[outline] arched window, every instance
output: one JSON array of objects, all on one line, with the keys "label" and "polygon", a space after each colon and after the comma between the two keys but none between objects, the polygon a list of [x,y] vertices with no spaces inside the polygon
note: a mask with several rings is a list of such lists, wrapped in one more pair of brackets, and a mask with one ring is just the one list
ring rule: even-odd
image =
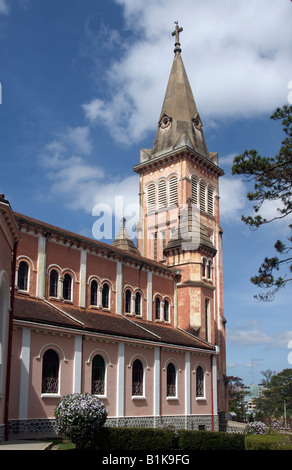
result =
[{"label": "arched window", "polygon": [[164,180],[160,180],[158,184],[158,209],[161,209],[166,208],[167,204],[166,184],[166,180],[162,179]]},{"label": "arched window", "polygon": [[174,205],[178,205],[178,179],[176,176],[172,176],[169,181],[169,206]]},{"label": "arched window", "polygon": [[203,259],[202,270],[202,276],[205,277],[206,277],[206,274],[207,262],[206,258]]},{"label": "arched window", "polygon": [[143,394],[143,366],[140,360],[136,359],[133,363],[132,370],[132,395],[135,396],[142,396]]},{"label": "arched window", "polygon": [[176,396],[176,371],[175,366],[171,363],[169,363],[167,367],[167,396],[170,397]]},{"label": "arched window", "polygon": [[156,320],[160,320],[160,300],[157,296],[155,302],[155,318]]},{"label": "arched window", "polygon": [[213,215],[214,208],[213,205],[213,189],[212,187],[208,187],[208,193],[207,191],[208,197],[208,214]]},{"label": "arched window", "polygon": [[206,191],[205,184],[206,183],[202,182],[200,184],[200,209],[203,211],[207,210],[206,209]]},{"label": "arched window", "polygon": [[28,291],[28,280],[29,268],[28,264],[24,261],[21,261],[19,265],[18,274],[18,288],[19,290]]},{"label": "arched window", "polygon": [[126,290],[125,297],[125,312],[127,313],[131,313],[131,303],[132,295],[130,290]]},{"label": "arched window", "polygon": [[196,396],[199,397],[203,397],[205,396],[204,385],[204,372],[202,367],[200,366],[197,367],[196,376]]},{"label": "arched window", "polygon": [[96,280],[92,280],[91,284],[90,297],[90,305],[95,306],[99,305],[98,304],[98,284]]},{"label": "arched window", "polygon": [[102,307],[105,308],[109,308],[109,288],[108,284],[105,283],[103,286],[102,293]]},{"label": "arched window", "polygon": [[138,292],[137,291],[135,298],[135,314],[137,315],[141,315],[141,294]]},{"label": "arched window", "polygon": [[208,263],[208,271],[207,269],[208,273],[208,279],[212,279],[212,263],[211,259]]},{"label": "arched window", "polygon": [[198,182],[196,178],[197,177],[192,176],[191,180],[192,186],[192,203],[196,205],[198,205]]},{"label": "arched window", "polygon": [[154,212],[156,207],[156,200],[155,189],[155,185],[156,184],[152,183],[148,186],[147,197],[148,195],[147,204],[148,208],[148,212]]},{"label": "arched window", "polygon": [[63,296],[64,300],[72,300],[72,279],[71,277],[67,272],[64,277],[63,286]]},{"label": "arched window", "polygon": [[168,322],[170,320],[169,313],[169,303],[166,299],[164,302],[164,321]]},{"label": "arched window", "polygon": [[102,356],[98,355],[97,355],[93,358],[92,365],[92,379],[91,392],[92,394],[103,395],[105,394],[105,362]]},{"label": "arched window", "polygon": [[56,270],[52,270],[50,273],[50,279],[49,292],[49,296],[52,297],[58,297],[58,284],[59,276],[57,271]]},{"label": "arched window", "polygon": [[53,349],[48,349],[43,356],[42,379],[42,393],[58,393],[59,369],[59,358],[57,353]]}]

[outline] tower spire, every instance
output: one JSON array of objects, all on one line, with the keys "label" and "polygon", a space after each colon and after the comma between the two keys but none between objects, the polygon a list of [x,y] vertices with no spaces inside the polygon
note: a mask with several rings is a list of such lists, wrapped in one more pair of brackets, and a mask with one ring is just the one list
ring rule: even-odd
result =
[{"label": "tower spire", "polygon": [[172,36],[175,36],[175,46],[174,53],[178,53],[177,52],[181,53],[180,42],[179,38],[179,34],[183,31],[183,28],[178,26],[178,21],[176,21],[175,24],[175,31],[172,32]]}]

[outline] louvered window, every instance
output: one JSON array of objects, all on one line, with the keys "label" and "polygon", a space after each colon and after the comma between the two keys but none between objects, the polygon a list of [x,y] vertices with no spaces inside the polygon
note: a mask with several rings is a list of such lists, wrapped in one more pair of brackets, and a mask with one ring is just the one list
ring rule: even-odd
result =
[{"label": "louvered window", "polygon": [[156,203],[155,191],[155,187],[154,183],[151,183],[148,187],[148,212],[153,212],[155,211]]},{"label": "louvered window", "polygon": [[169,183],[169,205],[178,205],[178,178],[175,176],[174,176],[170,178]]},{"label": "louvered window", "polygon": [[204,183],[200,183],[200,209],[203,211],[207,210],[206,209],[206,198],[205,189],[205,185]]},{"label": "louvered window", "polygon": [[198,182],[195,177],[192,176],[192,180],[191,178],[192,184],[192,203],[196,205],[198,205]]},{"label": "louvered window", "polygon": [[166,208],[167,204],[166,184],[166,180],[160,180],[158,184],[158,209],[162,209]]},{"label": "louvered window", "polygon": [[210,186],[208,189],[208,213],[211,215],[213,215],[213,190]]}]

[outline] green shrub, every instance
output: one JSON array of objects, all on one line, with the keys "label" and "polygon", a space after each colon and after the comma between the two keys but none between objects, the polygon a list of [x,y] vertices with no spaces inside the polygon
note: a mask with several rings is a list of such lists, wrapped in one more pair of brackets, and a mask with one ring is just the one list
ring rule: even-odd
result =
[{"label": "green shrub", "polygon": [[106,451],[134,451],[138,450],[145,451],[160,451],[183,450],[189,451],[198,450],[245,450],[245,445],[244,441],[245,437],[243,434],[231,434],[220,432],[179,430],[151,428],[117,428],[105,427],[100,432],[94,442],[94,449]]},{"label": "green shrub", "polygon": [[94,449],[106,451],[134,451],[138,450],[145,451],[153,451],[168,450],[173,448],[174,434],[172,431],[165,429],[139,428],[115,428],[107,427],[102,429],[94,442]]},{"label": "green shrub", "polygon": [[57,431],[66,436],[75,444],[77,449],[84,449],[90,440],[94,440],[107,419],[107,412],[103,403],[96,397],[87,393],[81,394],[70,394],[63,397],[55,409],[55,415]]},{"label": "green shrub", "polygon": [[245,446],[246,450],[292,450],[292,440],[291,436],[286,435],[282,434],[268,434],[264,435],[249,435],[245,437]]},{"label": "green shrub", "polygon": [[231,434],[222,432],[200,431],[195,431],[180,430],[178,433],[178,445],[180,450],[186,450],[190,451],[199,450],[245,450],[245,436],[242,434]]}]

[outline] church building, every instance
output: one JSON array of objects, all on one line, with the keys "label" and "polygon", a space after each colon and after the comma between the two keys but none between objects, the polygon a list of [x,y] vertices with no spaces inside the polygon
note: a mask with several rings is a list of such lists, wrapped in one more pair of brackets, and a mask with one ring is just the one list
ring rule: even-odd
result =
[{"label": "church building", "polygon": [[176,23],[174,58],[152,149],[141,149],[139,162],[133,169],[139,176],[140,215],[137,227],[137,247],[127,232],[123,218],[120,231],[111,245],[73,233],[13,211],[3,195],[0,199],[0,438],[54,433],[54,409],[62,397],[71,393],[89,393],[98,396],[106,406],[108,413],[107,425],[156,427],[168,423],[184,429],[219,430],[219,420],[227,412],[225,328],[223,297],[222,236],[219,214],[219,178],[224,172],[218,165],[218,153],[208,151],[202,124],[183,63],[179,36],[182,29]]}]

